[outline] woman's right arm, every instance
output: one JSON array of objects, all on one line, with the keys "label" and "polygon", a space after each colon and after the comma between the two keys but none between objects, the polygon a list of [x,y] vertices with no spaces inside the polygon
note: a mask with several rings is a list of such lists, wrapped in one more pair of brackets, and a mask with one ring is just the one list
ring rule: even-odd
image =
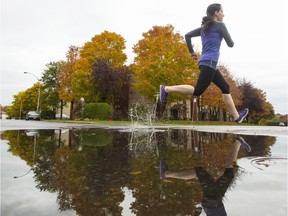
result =
[{"label": "woman's right arm", "polygon": [[186,35],[185,33],[185,38],[188,49],[190,53],[191,54],[195,53],[194,52],[193,46],[192,45],[191,38],[194,37],[200,36],[201,28],[202,27],[198,28],[189,32]]}]

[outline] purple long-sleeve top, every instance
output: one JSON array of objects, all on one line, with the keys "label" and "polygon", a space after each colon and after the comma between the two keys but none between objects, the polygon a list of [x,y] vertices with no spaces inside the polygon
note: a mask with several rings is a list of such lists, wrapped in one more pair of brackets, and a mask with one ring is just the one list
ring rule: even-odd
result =
[{"label": "purple long-sleeve top", "polygon": [[191,42],[191,38],[194,37],[201,36],[202,46],[202,52],[201,56],[198,61],[199,66],[200,65],[205,65],[213,68],[216,69],[220,54],[220,48],[223,37],[229,47],[233,47],[234,43],[224,23],[222,22],[215,21],[211,27],[209,29],[207,33],[203,32],[201,27],[196,29],[189,32],[185,35],[185,39],[187,44],[188,49],[190,53],[194,53],[194,50]]}]

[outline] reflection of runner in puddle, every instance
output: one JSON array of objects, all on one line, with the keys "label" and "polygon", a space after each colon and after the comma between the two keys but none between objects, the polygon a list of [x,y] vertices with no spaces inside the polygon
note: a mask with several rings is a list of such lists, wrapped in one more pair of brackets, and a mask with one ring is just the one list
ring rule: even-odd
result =
[{"label": "reflection of runner in puddle", "polygon": [[[208,216],[223,216],[227,215],[222,200],[230,184],[234,177],[234,167],[236,163],[238,152],[241,146],[245,151],[250,152],[251,150],[250,146],[248,145],[242,137],[237,137],[231,148],[227,156],[225,164],[225,169],[223,174],[215,181],[207,171],[202,167],[195,167],[195,168],[178,171],[173,171],[169,170],[165,160],[161,157],[160,164],[160,179],[168,178],[172,178],[188,180],[197,178],[199,180],[203,193],[203,197],[201,202],[203,208],[205,212]],[[198,213],[195,215],[200,215],[202,209],[198,209]]]}]

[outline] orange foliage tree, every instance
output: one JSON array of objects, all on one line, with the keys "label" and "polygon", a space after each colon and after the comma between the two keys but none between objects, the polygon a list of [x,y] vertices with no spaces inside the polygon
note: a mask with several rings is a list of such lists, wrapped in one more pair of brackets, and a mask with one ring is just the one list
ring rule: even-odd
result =
[{"label": "orange foliage tree", "polygon": [[104,31],[103,33],[94,36],[90,41],[85,43],[85,44],[80,51],[80,58],[76,64],[76,69],[74,75],[72,79],[72,86],[74,91],[75,97],[79,98],[84,97],[86,102],[97,102],[97,95],[95,95],[95,87],[93,84],[93,74],[96,62],[100,59],[105,59],[113,67],[117,68],[122,67],[125,63],[127,56],[124,52],[125,46],[125,42],[124,38],[120,35],[112,32]]},{"label": "orange foliage tree", "polygon": [[266,98],[266,93],[262,90],[255,87],[253,85],[250,81],[243,79],[239,84],[240,91],[241,89],[242,104],[241,108],[246,107],[248,107],[250,111],[248,117],[248,121],[249,121],[253,123],[258,123],[261,119],[262,118],[270,117],[274,115],[274,109],[271,103],[268,102]]},{"label": "orange foliage tree", "polygon": [[75,72],[76,70],[76,63],[77,61],[80,57],[80,48],[76,46],[70,46],[69,49],[66,54],[66,60],[62,65],[59,75],[59,86],[58,91],[59,97],[61,101],[61,110],[62,108],[63,101],[66,102],[71,102],[71,112],[73,109],[75,98],[75,96],[72,84],[72,80]]},{"label": "orange foliage tree", "polygon": [[[195,82],[199,72],[196,61],[192,60],[190,56],[183,37],[179,33],[175,33],[173,25],[167,25],[165,26],[155,26],[147,32],[143,34],[143,39],[139,40],[137,44],[133,46],[133,50],[136,55],[133,66],[132,65],[135,81],[134,88],[149,99],[153,99],[158,92],[159,84],[172,85]],[[174,94],[167,99],[171,101],[177,99],[184,99],[183,94],[182,96]]]},{"label": "orange foliage tree", "polygon": [[75,98],[72,86],[72,81],[73,75],[76,69],[76,63],[80,56],[80,48],[76,46],[70,46],[68,51],[66,54],[66,62],[62,65],[61,70],[59,76],[59,87],[58,91],[60,99],[66,101],[73,101]]}]

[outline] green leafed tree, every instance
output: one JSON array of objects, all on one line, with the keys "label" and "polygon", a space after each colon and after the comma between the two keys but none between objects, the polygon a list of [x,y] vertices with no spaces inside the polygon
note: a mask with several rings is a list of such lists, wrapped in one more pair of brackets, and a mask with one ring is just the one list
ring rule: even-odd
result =
[{"label": "green leafed tree", "polygon": [[44,93],[42,97],[42,101],[44,101],[46,105],[47,105],[51,107],[54,112],[59,106],[60,100],[58,92],[59,88],[59,76],[61,69],[61,68],[64,63],[63,61],[58,61],[56,62],[51,62],[47,64],[41,79],[43,83],[43,85]]},{"label": "green leafed tree", "polygon": [[[174,27],[170,24],[165,26],[155,26],[147,32],[143,33],[143,39],[139,40],[137,44],[133,46],[133,50],[136,55],[134,62],[133,69],[135,81],[134,88],[141,93],[151,99],[154,98],[158,90],[160,84],[170,85],[185,84],[195,84],[199,71],[197,65],[197,61],[192,60],[188,51],[184,38],[178,33],[174,31]],[[175,94],[172,96],[167,99],[182,99],[185,97]]]}]

